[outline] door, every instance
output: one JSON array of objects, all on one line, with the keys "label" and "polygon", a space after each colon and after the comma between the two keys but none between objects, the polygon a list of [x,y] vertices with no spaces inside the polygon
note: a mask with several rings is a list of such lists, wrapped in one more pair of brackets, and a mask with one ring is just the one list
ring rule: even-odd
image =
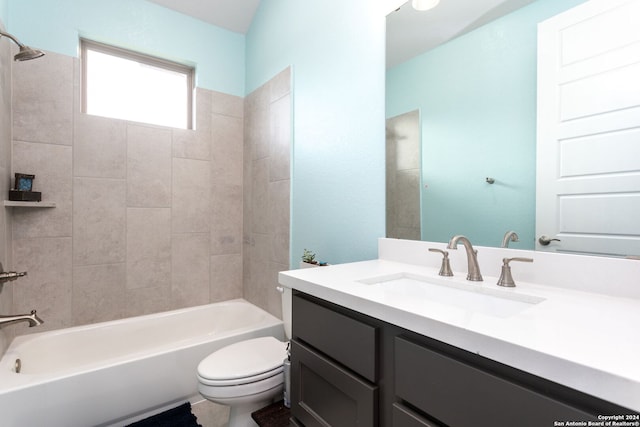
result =
[{"label": "door", "polygon": [[640,25],[640,0],[592,0],[539,24],[538,35],[538,98],[536,235],[558,239],[545,247],[536,241],[536,249],[609,255],[640,255]]}]

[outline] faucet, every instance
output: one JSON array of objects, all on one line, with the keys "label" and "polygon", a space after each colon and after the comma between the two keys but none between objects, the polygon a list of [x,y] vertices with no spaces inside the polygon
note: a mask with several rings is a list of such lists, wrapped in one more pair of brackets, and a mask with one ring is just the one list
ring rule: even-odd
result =
[{"label": "faucet", "polygon": [[36,310],[32,310],[30,314],[17,315],[1,316],[0,314],[0,326],[24,321],[28,322],[30,327],[41,325],[45,322],[36,315]]},{"label": "faucet", "polygon": [[519,238],[516,232],[514,231],[509,231],[507,232],[506,232],[503,238],[501,246],[503,248],[507,248],[509,243],[509,241],[514,242],[518,242]]},{"label": "faucet", "polygon": [[457,243],[460,241],[464,245],[466,252],[468,264],[468,269],[467,280],[472,281],[483,281],[482,275],[481,275],[477,259],[477,251],[473,249],[471,242],[465,236],[461,235],[457,235],[452,237],[448,244],[447,249],[453,250],[457,250]]},{"label": "faucet", "polygon": [[1,262],[0,264],[0,286],[4,283],[9,281],[13,281],[21,277],[27,276],[27,272],[17,272],[13,271],[9,272],[5,272]]}]

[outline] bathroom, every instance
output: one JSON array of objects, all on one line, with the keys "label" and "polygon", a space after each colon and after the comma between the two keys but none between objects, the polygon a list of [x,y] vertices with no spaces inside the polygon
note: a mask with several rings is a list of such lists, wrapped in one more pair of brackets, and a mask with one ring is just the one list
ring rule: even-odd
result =
[{"label": "bathroom", "polygon": [[[35,308],[45,321],[40,330],[50,330],[242,297],[279,317],[281,308],[275,288],[277,272],[295,266],[307,246],[333,264],[377,258],[377,239],[385,234],[384,148],[385,92],[385,16],[366,1],[262,2],[247,36],[210,27],[145,1],[85,1],[5,0],[0,3],[0,18],[7,29],[28,44],[48,51],[40,60],[13,64],[9,51],[2,52],[2,186],[7,190],[13,170],[36,174],[35,187],[57,206],[50,210],[5,208],[0,217],[1,263],[30,275],[3,287],[0,297],[0,313],[26,313]],[[78,103],[79,65],[77,57],[78,35],[198,64],[197,111],[203,113],[194,132],[208,132],[204,137],[156,127],[81,116]],[[516,227],[524,240],[533,241],[533,164],[526,154],[520,158],[519,179],[526,181],[526,206]],[[581,2],[538,0],[532,8],[536,14],[558,12]],[[261,138],[273,125],[282,139],[274,149],[259,146]],[[3,349],[13,336],[31,332],[24,324],[4,329]],[[96,147],[86,135],[105,135],[111,145]],[[31,111],[23,104],[35,101],[44,111]],[[133,140],[141,142],[139,151],[130,149]]]}]

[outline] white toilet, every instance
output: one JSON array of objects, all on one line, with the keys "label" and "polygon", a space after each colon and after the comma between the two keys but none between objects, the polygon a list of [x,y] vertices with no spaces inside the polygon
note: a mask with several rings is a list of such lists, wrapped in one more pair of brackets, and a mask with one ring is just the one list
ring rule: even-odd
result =
[{"label": "white toilet", "polygon": [[[257,426],[251,417],[251,413],[266,406],[283,395],[284,385],[284,371],[283,362],[287,355],[287,343],[280,341],[273,337],[262,337],[235,343],[216,351],[201,361],[197,368],[198,390],[204,398],[216,403],[230,406],[229,427],[244,427]],[[283,321],[287,340],[291,335],[291,289],[278,287],[282,295]]]}]

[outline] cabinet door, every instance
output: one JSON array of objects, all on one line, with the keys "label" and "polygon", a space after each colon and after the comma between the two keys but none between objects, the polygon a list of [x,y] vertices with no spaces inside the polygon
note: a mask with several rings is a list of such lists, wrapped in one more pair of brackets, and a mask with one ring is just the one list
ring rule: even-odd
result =
[{"label": "cabinet door", "polygon": [[439,425],[429,421],[420,415],[398,403],[394,403],[392,413],[393,427],[440,427]]},{"label": "cabinet door", "polygon": [[377,328],[313,302],[299,296],[293,296],[293,337],[308,344],[371,382],[377,382],[377,341],[378,333]]},{"label": "cabinet door", "polygon": [[291,392],[292,396],[291,407],[292,415],[307,427],[375,427],[378,423],[378,388],[346,370],[339,365],[308,347],[292,339],[291,344],[292,361]]},{"label": "cabinet door", "polygon": [[459,427],[504,426],[532,427],[553,426],[555,422],[597,420],[594,416],[576,408],[550,398],[539,392],[524,387],[509,380],[477,368],[402,338],[396,337],[395,344],[396,395],[430,416],[448,425]]}]

